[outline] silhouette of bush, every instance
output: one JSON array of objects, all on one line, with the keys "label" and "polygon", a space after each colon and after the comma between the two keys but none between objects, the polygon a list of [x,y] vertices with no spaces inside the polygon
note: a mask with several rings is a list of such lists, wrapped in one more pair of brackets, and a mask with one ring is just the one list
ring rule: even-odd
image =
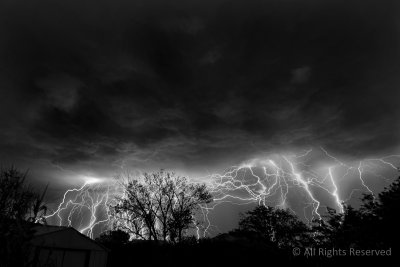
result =
[{"label": "silhouette of bush", "polygon": [[110,230],[101,234],[96,240],[97,241],[107,246],[119,245],[123,245],[128,243],[129,241],[129,234],[121,230]]}]

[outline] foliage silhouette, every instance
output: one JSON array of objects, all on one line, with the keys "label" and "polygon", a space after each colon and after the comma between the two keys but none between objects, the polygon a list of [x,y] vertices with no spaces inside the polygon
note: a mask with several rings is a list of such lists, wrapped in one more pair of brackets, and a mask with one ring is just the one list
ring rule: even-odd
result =
[{"label": "foliage silhouette", "polygon": [[128,243],[130,238],[128,233],[125,232],[121,230],[111,230],[104,232],[95,240],[97,241],[108,246],[112,246],[113,244],[122,245],[123,245]]},{"label": "foliage silhouette", "polygon": [[280,248],[287,247],[297,247],[307,242],[309,237],[310,228],[306,224],[299,220],[297,216],[288,210],[278,209],[272,207],[260,205],[253,210],[247,212],[241,219],[239,223],[239,230],[256,233],[262,237],[274,243]]},{"label": "foliage silhouette", "polygon": [[185,231],[196,226],[197,223],[194,218],[200,206],[212,202],[212,197],[204,184],[199,184],[189,183],[186,178],[177,176],[171,173],[162,170],[151,174],[146,173],[141,177],[134,179],[128,177],[128,181],[123,184],[124,188],[124,192],[123,197],[117,197],[117,204],[112,206],[113,214],[116,229],[120,229],[126,231],[135,239],[143,239],[147,240],[181,242],[184,236]]},{"label": "foliage silhouette", "polygon": [[383,245],[388,247],[399,248],[399,236],[398,225],[400,196],[400,177],[390,185],[390,186],[380,193],[377,199],[370,197],[364,197],[364,204],[362,210],[364,213],[369,215],[368,219],[369,233],[373,232],[376,237],[380,241],[379,245]]},{"label": "foliage silhouette", "polygon": [[33,263],[28,261],[30,250],[29,241],[32,237],[32,228],[35,222],[43,222],[47,208],[43,203],[43,199],[47,189],[40,195],[25,184],[26,173],[21,173],[12,167],[8,169],[0,171],[0,250],[1,266],[28,266]]},{"label": "foliage silhouette", "polygon": [[[381,264],[390,265],[390,258],[374,257],[363,258],[351,257],[294,257],[292,251],[295,246],[303,250],[307,248],[378,249],[390,249],[393,253],[393,257],[398,258],[399,240],[397,217],[398,205],[400,201],[400,177],[377,196],[363,195],[361,208],[357,209],[344,204],[344,213],[338,213],[333,209],[328,208],[323,220],[319,220],[307,225],[294,214],[287,210],[263,206],[258,206],[242,215],[238,229],[212,238],[197,239],[187,235],[187,230],[197,225],[193,218],[199,206],[210,202],[212,198],[204,184],[190,184],[186,179],[163,171],[147,174],[139,179],[131,179],[124,184],[125,196],[118,199],[118,204],[112,207],[116,219],[115,230],[105,232],[96,240],[110,249],[108,266],[120,266],[130,262],[134,265],[159,266],[205,266],[246,266],[262,262],[266,264],[275,260],[284,265],[331,266],[355,264]],[[14,168],[0,171],[0,248],[1,266],[29,266],[29,241],[32,236],[32,227],[34,222],[43,221],[47,209],[43,204],[44,193],[40,195],[25,185],[26,174],[20,173]]]},{"label": "foliage silhouette", "polygon": [[[344,213],[338,213],[333,209],[328,208],[324,220],[315,221],[311,224],[307,225],[298,219],[296,215],[287,210],[263,206],[259,206],[243,215],[236,230],[219,235],[213,238],[205,238],[189,242],[173,243],[159,243],[152,241],[130,241],[119,247],[114,244],[110,246],[111,251],[109,266],[120,266],[126,260],[131,260],[129,255],[135,252],[141,255],[140,260],[136,257],[132,258],[132,262],[149,266],[185,266],[189,264],[193,266],[247,266],[261,263],[267,265],[273,262],[277,262],[281,265],[312,266],[331,266],[360,264],[367,265],[383,264],[392,267],[392,261],[398,257],[396,253],[398,236],[396,222],[397,205],[400,197],[400,176],[393,184],[376,197],[365,195],[362,200],[362,206],[358,209],[344,204]],[[350,248],[359,249],[390,249],[394,251],[392,257],[352,257],[348,255],[343,257],[332,257],[327,254],[321,254],[315,257],[293,256],[292,250],[295,246],[304,251],[308,248],[313,248],[317,251],[343,248],[348,252]]]},{"label": "foliage silhouette", "polygon": [[398,208],[398,204],[400,200],[400,176],[387,188],[386,188],[376,197],[370,194],[363,196],[361,206],[358,210],[348,205],[344,205],[344,213],[336,213],[336,211],[328,208],[328,213],[325,220],[320,222],[313,228],[313,232],[319,233],[320,239],[320,244],[346,248],[353,247],[363,249],[377,249],[398,248],[398,243],[399,237],[397,229]]}]

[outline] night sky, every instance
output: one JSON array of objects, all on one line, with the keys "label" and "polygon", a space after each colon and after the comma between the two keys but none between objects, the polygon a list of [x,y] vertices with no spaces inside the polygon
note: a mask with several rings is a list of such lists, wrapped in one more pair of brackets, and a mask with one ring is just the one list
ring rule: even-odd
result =
[{"label": "night sky", "polygon": [[399,152],[400,114],[400,12],[398,0],[314,0],[214,1],[64,0],[1,0],[0,7],[0,163],[3,167],[13,164],[21,170],[29,169],[31,181],[40,184],[49,182],[53,192],[68,186],[81,184],[83,175],[111,177],[122,170],[153,170],[165,168],[184,175],[199,176],[218,171],[265,153],[274,153],[321,146],[343,158],[360,159]]}]

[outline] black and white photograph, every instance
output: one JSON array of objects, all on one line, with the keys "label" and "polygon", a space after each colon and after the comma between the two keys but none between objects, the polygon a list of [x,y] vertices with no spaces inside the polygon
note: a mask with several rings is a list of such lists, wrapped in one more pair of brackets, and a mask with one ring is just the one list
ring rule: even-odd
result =
[{"label": "black and white photograph", "polygon": [[0,267],[177,267],[358,266],[398,266],[400,261],[400,82],[400,0],[8,0],[0,0]]}]

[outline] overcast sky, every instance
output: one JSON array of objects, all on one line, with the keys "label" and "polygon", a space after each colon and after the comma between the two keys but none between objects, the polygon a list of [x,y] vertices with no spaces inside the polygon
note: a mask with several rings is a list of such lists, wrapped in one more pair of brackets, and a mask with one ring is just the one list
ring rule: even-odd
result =
[{"label": "overcast sky", "polygon": [[228,167],[266,152],[276,152],[320,145],[342,156],[361,158],[399,151],[400,39],[399,3],[394,0],[320,0],[208,1],[68,0],[41,0],[35,1],[1,0],[0,7],[0,161],[3,166],[14,164],[20,168],[29,168],[34,178],[52,182],[55,186],[60,182],[76,183],[72,178],[87,173],[109,177],[122,169],[150,169],[165,168],[188,174],[198,175]]}]

